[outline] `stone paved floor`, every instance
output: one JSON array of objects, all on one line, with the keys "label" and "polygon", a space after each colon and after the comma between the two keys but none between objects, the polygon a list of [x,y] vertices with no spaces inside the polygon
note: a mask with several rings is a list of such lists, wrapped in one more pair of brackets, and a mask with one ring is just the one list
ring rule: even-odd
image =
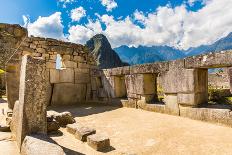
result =
[{"label": "stone paved floor", "polygon": [[[188,154],[204,155],[211,154],[209,155],[216,154],[214,155],[223,154],[232,154],[232,128],[189,119],[185,118],[150,112],[127,108],[122,108],[116,109],[116,108],[107,106],[103,107],[95,107],[87,106],[85,107],[71,107],[63,109],[61,108],[55,108],[56,111],[70,111],[76,118],[77,122],[96,129],[98,133],[102,133],[109,136],[111,140],[112,150],[106,153],[108,154],[137,154],[141,155],[160,154],[172,154],[170,155],[181,154],[185,155]],[[63,136],[53,136],[52,138],[59,144],[65,147],[67,152],[71,154],[103,154],[93,150],[85,143],[83,143],[75,139],[71,134],[67,133],[65,129],[61,129]]]}]

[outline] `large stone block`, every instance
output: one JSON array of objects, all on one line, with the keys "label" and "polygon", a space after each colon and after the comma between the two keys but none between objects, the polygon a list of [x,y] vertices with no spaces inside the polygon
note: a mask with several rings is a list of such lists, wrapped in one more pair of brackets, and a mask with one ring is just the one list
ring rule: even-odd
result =
[{"label": "large stone block", "polygon": [[54,84],[52,99],[52,105],[68,105],[77,104],[81,102],[81,101],[85,101],[86,91],[86,84],[77,84],[65,83],[61,83],[59,84]]},{"label": "large stone block", "polygon": [[23,142],[22,146],[21,155],[55,155],[65,155],[65,153],[61,147],[53,142],[52,141],[52,140],[47,137],[40,135],[34,135],[30,136],[26,136]]},{"label": "large stone block", "polygon": [[47,134],[46,108],[48,104],[47,96],[48,92],[47,82],[48,78],[46,70],[46,64],[44,60],[40,59],[35,59],[29,56],[25,55],[22,60],[21,70],[20,75],[20,82],[19,99],[18,118],[13,117],[13,122],[17,121],[17,127],[14,134],[16,135],[16,141],[20,149],[21,148],[21,144],[26,135],[34,133]]},{"label": "large stone block", "polygon": [[95,135],[91,135],[87,137],[87,142],[89,146],[98,151],[102,151],[106,150],[110,148],[110,139],[107,137],[100,134],[93,134]]},{"label": "large stone block", "polygon": [[188,94],[178,93],[178,103],[184,105],[192,106],[201,104],[206,103],[207,103],[208,99],[208,94],[203,92],[204,93],[194,93]]},{"label": "large stone block", "polygon": [[51,84],[56,83],[60,83],[60,77],[59,70],[55,69],[51,69],[49,70],[50,72],[50,83],[53,83]]},{"label": "large stone block", "polygon": [[20,66],[19,62],[17,63],[12,63],[7,65],[5,74],[6,78],[6,84],[7,94],[8,106],[11,110],[12,109],[14,108],[15,100],[16,102],[19,98],[19,87],[20,71]]},{"label": "large stone block", "polygon": [[164,99],[165,105],[165,109],[166,113],[175,115],[179,115],[179,106],[178,102],[177,98],[178,100],[177,94],[165,94]]},{"label": "large stone block", "polygon": [[76,138],[79,140],[83,141],[84,142],[88,141],[87,140],[87,138],[88,136],[96,133],[96,130],[94,129],[92,129],[88,127],[81,126],[77,126],[76,128],[75,137]]},{"label": "large stone block", "polygon": [[185,58],[185,67],[188,68],[214,68],[231,67],[232,65],[232,50],[226,50],[228,51],[215,52],[207,54],[203,54],[198,56],[196,56]]},{"label": "large stone block", "polygon": [[230,86],[230,91],[232,94],[232,67],[228,68],[227,72],[228,70],[228,75]]},{"label": "large stone block", "polygon": [[77,63],[76,62],[65,60],[67,61],[63,61],[64,68],[77,68]]},{"label": "large stone block", "polygon": [[79,84],[86,83],[84,84],[89,83],[90,83],[90,75],[85,73],[75,72],[75,83]]},{"label": "large stone block", "polygon": [[70,68],[65,68],[67,69],[60,70],[59,73],[59,82],[64,83],[74,83],[74,70]]}]

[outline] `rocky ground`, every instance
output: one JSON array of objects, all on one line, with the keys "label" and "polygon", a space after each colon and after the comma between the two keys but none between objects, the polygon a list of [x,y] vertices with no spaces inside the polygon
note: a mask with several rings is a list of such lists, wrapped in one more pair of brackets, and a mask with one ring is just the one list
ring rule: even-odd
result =
[{"label": "rocky ground", "polygon": [[[230,138],[232,134],[232,128],[184,118],[162,114],[127,108],[121,108],[117,109],[109,106],[101,107],[85,106],[87,107],[71,107],[64,109],[69,111],[74,115],[77,122],[89,127],[96,129],[97,133],[101,133],[109,136],[110,137],[112,149],[107,154],[182,154],[211,154],[230,154],[232,151],[232,139]],[[52,138],[59,144],[65,147],[72,154],[102,154],[91,149],[88,145],[77,140],[71,134],[67,133],[65,129],[60,129],[64,136],[53,136]],[[61,108],[55,108],[55,110],[61,112],[65,110]]]},{"label": "rocky ground", "polygon": [[[92,106],[90,105],[82,107],[67,107],[51,108],[57,112],[70,111],[77,122],[85,126],[96,129],[97,133],[101,133],[109,137],[111,141],[111,148],[105,152],[97,152],[84,143],[74,138],[74,136],[67,132],[65,128],[61,128],[59,133],[50,134],[50,137],[63,148],[68,155],[80,155],[85,154],[89,155],[96,154],[111,154],[115,155],[134,154],[142,155],[153,154],[198,154],[196,155],[205,154],[231,154],[232,150],[232,128],[189,119],[180,117],[173,116],[129,108],[119,108],[108,106]],[[11,134],[0,132],[0,154],[11,155],[17,155],[16,145],[11,139]],[[6,107],[6,104],[0,104],[0,108]]]}]

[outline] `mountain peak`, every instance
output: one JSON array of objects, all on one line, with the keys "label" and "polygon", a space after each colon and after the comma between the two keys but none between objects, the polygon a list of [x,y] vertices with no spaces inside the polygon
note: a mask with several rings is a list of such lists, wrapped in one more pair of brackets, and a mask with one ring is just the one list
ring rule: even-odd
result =
[{"label": "mountain peak", "polygon": [[102,34],[98,34],[94,36],[88,41],[87,41],[86,45],[90,50],[97,61],[99,68],[104,69],[118,67],[124,66],[129,64],[122,62],[120,58],[116,52],[112,49],[110,44],[106,36]]}]

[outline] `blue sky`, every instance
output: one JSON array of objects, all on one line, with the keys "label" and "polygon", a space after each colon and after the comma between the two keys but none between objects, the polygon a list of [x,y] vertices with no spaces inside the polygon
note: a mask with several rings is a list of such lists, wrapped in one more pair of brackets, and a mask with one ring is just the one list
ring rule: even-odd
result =
[{"label": "blue sky", "polygon": [[232,31],[232,0],[156,0],[37,0],[33,1],[29,0],[0,0],[0,22],[11,23],[16,23],[28,28],[29,34],[44,37],[51,37],[68,41],[84,44],[89,38],[98,33],[102,33],[106,35],[110,41],[113,47],[124,45],[133,46],[144,45],[148,46],[157,45],[167,45],[185,49],[203,44],[209,44],[219,39]]}]

